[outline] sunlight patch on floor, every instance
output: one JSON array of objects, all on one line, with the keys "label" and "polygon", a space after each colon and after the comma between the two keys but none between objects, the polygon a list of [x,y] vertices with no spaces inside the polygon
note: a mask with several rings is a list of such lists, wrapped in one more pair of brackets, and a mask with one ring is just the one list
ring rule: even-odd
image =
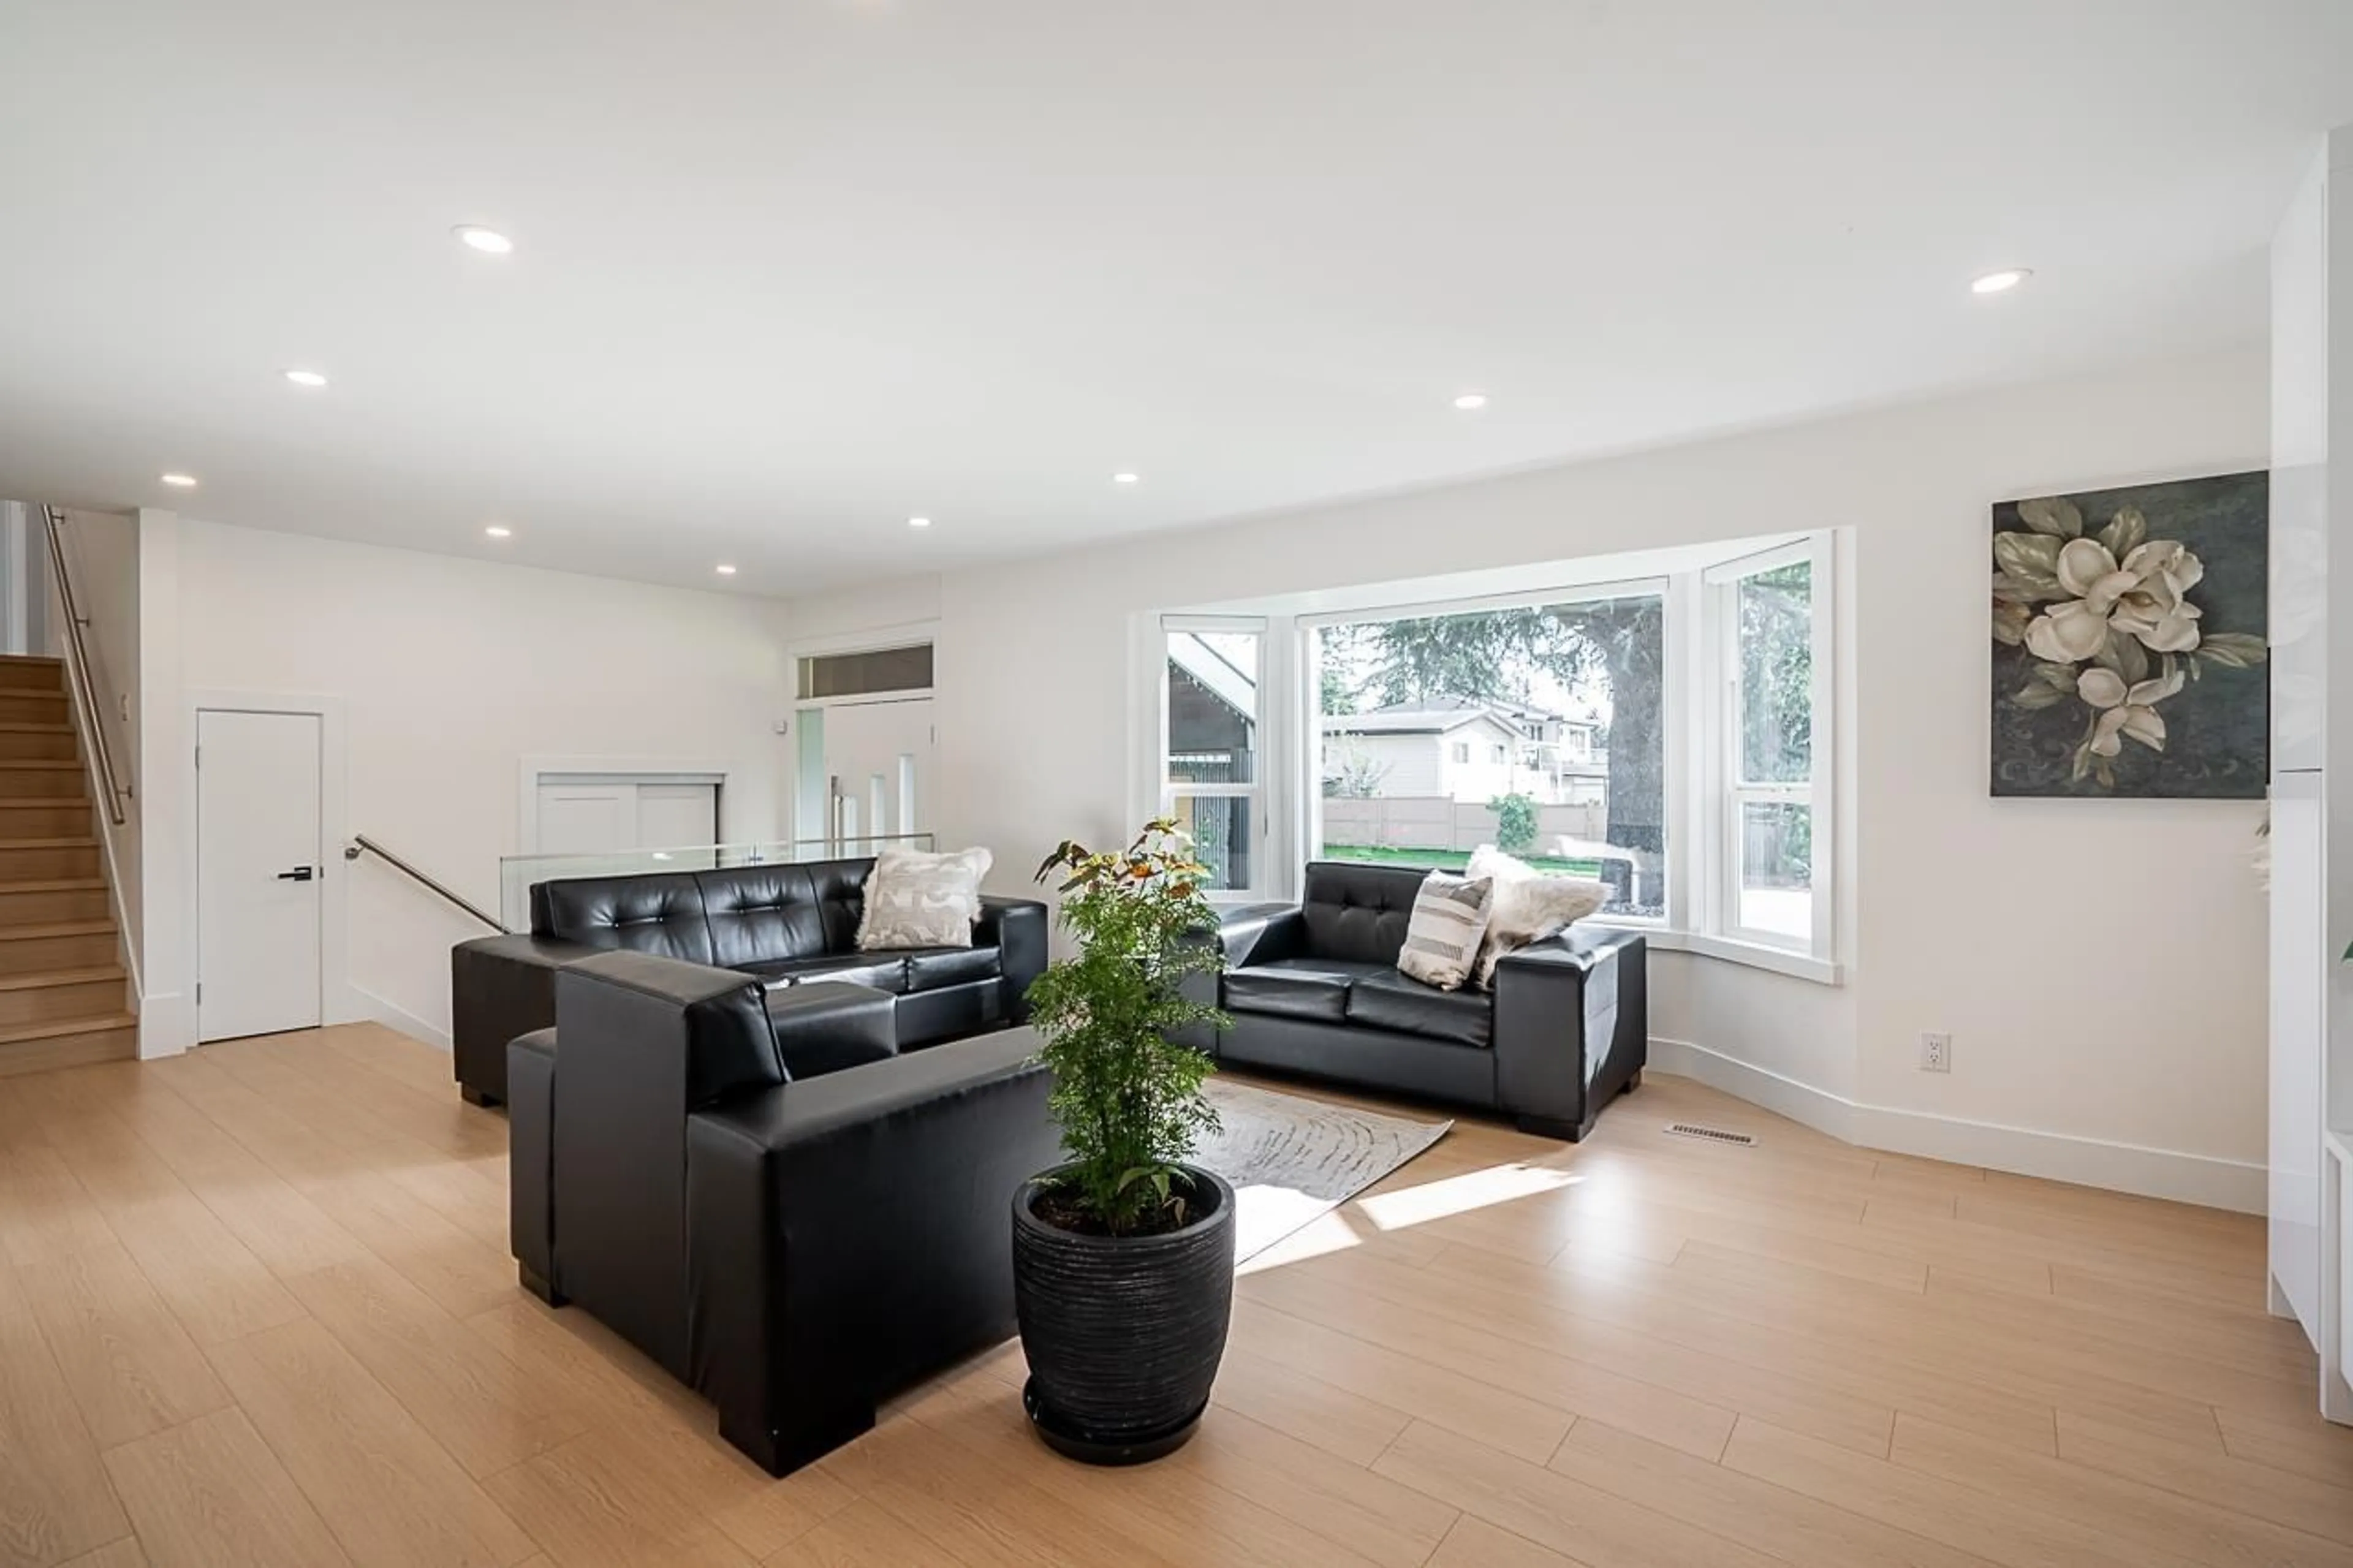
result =
[{"label": "sunlight patch on floor", "polygon": [[1426,1184],[1359,1200],[1357,1206],[1383,1231],[1396,1230],[1558,1190],[1579,1184],[1586,1178],[1576,1173],[1514,1163],[1454,1175]]},{"label": "sunlight patch on floor", "polygon": [[1243,1262],[1236,1270],[1239,1277],[1342,1251],[1362,1245],[1365,1238],[1343,1211],[1336,1209],[1322,1215],[1268,1248]]}]

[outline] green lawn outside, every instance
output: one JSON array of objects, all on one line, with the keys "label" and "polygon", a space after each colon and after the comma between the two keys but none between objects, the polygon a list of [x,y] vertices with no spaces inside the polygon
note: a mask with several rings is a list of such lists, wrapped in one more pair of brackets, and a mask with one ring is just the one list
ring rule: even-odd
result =
[{"label": "green lawn outside", "polygon": [[[1467,867],[1471,852],[1410,847],[1382,847],[1328,844],[1323,850],[1323,858],[1337,861],[1405,866],[1460,871]],[[1525,857],[1526,863],[1541,870],[1570,873],[1588,878],[1599,877],[1600,865],[1598,860],[1535,857]]]}]

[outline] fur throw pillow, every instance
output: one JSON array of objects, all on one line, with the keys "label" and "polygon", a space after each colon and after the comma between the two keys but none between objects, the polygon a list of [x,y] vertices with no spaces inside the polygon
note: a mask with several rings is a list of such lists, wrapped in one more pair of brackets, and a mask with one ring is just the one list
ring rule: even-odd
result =
[{"label": "fur throw pillow", "polygon": [[981,912],[979,885],[993,863],[993,854],[985,847],[936,855],[893,846],[882,848],[866,882],[857,946],[860,951],[972,946],[972,927]]},{"label": "fur throw pillow", "polygon": [[1570,924],[1599,911],[1611,894],[1609,886],[1599,881],[1546,874],[1492,846],[1481,846],[1470,858],[1468,875],[1491,879],[1495,888],[1493,911],[1477,963],[1477,980],[1482,988],[1492,988],[1494,967],[1504,955],[1557,933]]}]

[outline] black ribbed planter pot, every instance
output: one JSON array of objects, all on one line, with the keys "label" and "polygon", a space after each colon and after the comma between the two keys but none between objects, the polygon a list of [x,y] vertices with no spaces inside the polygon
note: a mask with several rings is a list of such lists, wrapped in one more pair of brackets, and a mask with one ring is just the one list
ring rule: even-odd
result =
[{"label": "black ribbed planter pot", "polygon": [[1185,1165],[1197,1194],[1207,1194],[1214,1206],[1192,1224],[1166,1235],[1123,1237],[1081,1235],[1052,1226],[1036,1216],[1032,1206],[1047,1178],[1025,1183],[1013,1200],[1013,1264],[1020,1334],[1031,1373],[1023,1399],[1033,1425],[1049,1446],[1071,1458],[1099,1464],[1132,1464],[1156,1458],[1181,1446],[1198,1427],[1221,1359],[1229,1323],[1236,1247],[1235,1194],[1213,1173]]}]

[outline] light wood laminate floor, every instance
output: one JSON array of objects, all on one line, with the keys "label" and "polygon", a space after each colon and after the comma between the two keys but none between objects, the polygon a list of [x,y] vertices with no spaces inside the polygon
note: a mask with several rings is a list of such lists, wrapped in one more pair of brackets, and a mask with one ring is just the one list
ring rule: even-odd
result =
[{"label": "light wood laminate floor", "polygon": [[[793,1478],[771,1482],[717,1440],[711,1412],[575,1310],[551,1312],[518,1289],[505,1244],[505,1122],[458,1101],[444,1054],[369,1025],[216,1046],[166,1062],[83,1067],[0,1082],[0,1565],[546,1564],[1004,1565],[1352,1564],[1494,1568],[1800,1564],[1808,1568],[2353,1564],[2353,1436],[2314,1415],[2314,1361],[2295,1328],[2266,1316],[2260,1221],[1852,1149],[1686,1081],[1654,1075],[1576,1149],[1471,1121],[1375,1191],[1249,1266],[1216,1408],[1194,1444],[1155,1468],[1097,1472],[1053,1458],[1024,1429],[1011,1346],[902,1399],[871,1435]],[[1675,1117],[1754,1132],[1750,1151],[1665,1137]]]}]

